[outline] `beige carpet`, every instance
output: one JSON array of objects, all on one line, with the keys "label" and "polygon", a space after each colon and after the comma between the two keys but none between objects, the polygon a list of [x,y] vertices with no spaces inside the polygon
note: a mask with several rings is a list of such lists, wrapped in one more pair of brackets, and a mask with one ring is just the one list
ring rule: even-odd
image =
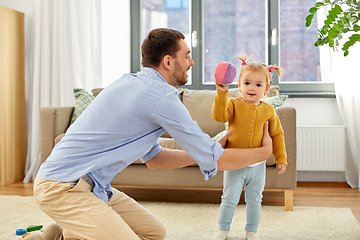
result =
[{"label": "beige carpet", "polygon": [[[343,240],[347,239],[356,240],[360,240],[360,226],[349,208],[330,208],[308,207],[294,207],[294,211],[290,212],[285,212],[282,207],[275,207],[263,206],[262,211],[261,222],[259,226],[258,236],[263,240],[272,239],[282,240],[297,239],[339,239]],[[163,221],[167,228],[167,240],[208,240],[217,230],[217,221],[219,205],[215,204],[162,203],[140,202],[156,216]],[[45,225],[53,221],[38,208],[33,197],[6,196],[0,196],[0,240],[23,239],[15,235],[16,228],[26,228],[30,225],[35,225],[40,224]],[[245,209],[244,205],[239,205],[236,211],[230,234],[228,240],[240,240],[245,239],[244,227],[245,223]]]}]

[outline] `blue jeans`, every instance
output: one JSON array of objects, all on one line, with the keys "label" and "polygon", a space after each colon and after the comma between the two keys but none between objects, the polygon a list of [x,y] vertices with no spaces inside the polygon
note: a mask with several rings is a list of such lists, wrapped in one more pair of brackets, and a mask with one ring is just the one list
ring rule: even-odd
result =
[{"label": "blue jeans", "polygon": [[257,228],[260,221],[262,196],[265,184],[265,175],[266,171],[265,160],[262,163],[254,167],[247,167],[232,171],[224,171],[223,190],[222,200],[221,202],[218,221],[220,230],[229,231],[232,220],[236,207],[239,202],[243,187],[245,182],[245,192],[246,212],[247,222],[245,227],[245,231],[257,232]]}]

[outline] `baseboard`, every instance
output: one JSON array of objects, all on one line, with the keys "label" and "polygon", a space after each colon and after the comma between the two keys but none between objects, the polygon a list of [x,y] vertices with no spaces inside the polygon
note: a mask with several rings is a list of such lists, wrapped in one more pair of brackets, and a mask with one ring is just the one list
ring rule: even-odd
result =
[{"label": "baseboard", "polygon": [[336,172],[334,171],[323,171],[325,172],[319,171],[298,171],[297,174],[297,181],[300,182],[346,182],[345,172],[343,171]]},{"label": "baseboard", "polygon": [[[146,187],[136,187],[116,185],[111,185],[129,196],[133,198],[138,201],[163,202],[171,202],[194,203],[207,203],[220,204],[221,202],[222,189],[207,189],[203,188],[193,189],[166,188]],[[284,191],[280,190],[266,189],[264,190],[263,195],[262,205],[275,206],[284,206]],[[240,199],[240,204],[245,204],[244,198],[244,191]]]}]

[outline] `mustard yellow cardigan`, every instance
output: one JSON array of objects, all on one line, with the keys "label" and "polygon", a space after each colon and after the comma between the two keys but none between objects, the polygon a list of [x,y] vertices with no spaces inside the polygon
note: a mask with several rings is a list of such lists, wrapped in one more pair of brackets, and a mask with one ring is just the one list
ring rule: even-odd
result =
[{"label": "mustard yellow cardigan", "polygon": [[212,115],[213,119],[219,122],[228,122],[228,130],[233,129],[233,134],[229,138],[227,147],[234,148],[253,148],[260,147],[262,143],[263,131],[263,125],[268,119],[269,123],[269,131],[273,141],[273,153],[276,163],[282,163],[287,164],[287,158],[284,139],[284,133],[279,119],[273,106],[265,102],[258,106],[254,104],[249,104],[244,101],[242,97],[227,99],[227,92],[217,89],[217,93],[215,99],[212,110]]}]

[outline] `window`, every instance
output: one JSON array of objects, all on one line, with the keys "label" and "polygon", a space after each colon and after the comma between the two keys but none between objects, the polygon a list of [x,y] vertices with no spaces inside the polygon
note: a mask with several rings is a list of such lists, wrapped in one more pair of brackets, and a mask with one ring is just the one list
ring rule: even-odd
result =
[{"label": "window", "polygon": [[[278,65],[286,69],[283,77],[280,81],[274,72],[272,85],[279,85],[282,93],[294,96],[332,96],[334,91],[332,83],[325,83],[321,81],[319,49],[313,45],[317,38],[316,20],[308,30],[305,26],[305,19],[308,14],[308,9],[314,5],[316,0],[214,0],[193,1],[189,0],[131,0],[132,44],[132,71],[140,70],[140,47],[141,43],[151,29],[158,27],[174,28],[184,33],[187,42],[192,52],[192,57],[195,63],[191,70],[189,83],[186,87],[194,89],[215,89],[213,71],[218,63],[224,61],[231,62],[240,69],[241,65],[237,56],[244,53],[256,61]],[[237,87],[235,80],[232,87]]]},{"label": "window", "polygon": [[[269,47],[270,51],[269,58],[271,63],[276,63],[285,69],[284,75],[280,82],[277,78],[274,78],[273,84],[279,85],[282,92],[292,95],[309,96],[334,96],[334,88],[333,83],[327,83],[322,80],[320,69],[320,55],[319,48],[314,46],[317,36],[317,22],[315,18],[312,25],[308,30],[304,25],[304,20],[309,13],[309,9],[315,5],[316,0],[305,0],[301,1],[291,0],[280,0],[278,1],[269,1],[269,23],[270,27],[269,34]],[[273,39],[276,37],[279,43],[275,44]]]},{"label": "window", "polygon": [[[164,27],[165,28],[170,28],[175,29],[181,32],[185,35],[185,40],[189,47],[191,46],[191,27],[190,23],[191,21],[189,0],[138,0],[130,2],[132,11],[131,27],[132,31],[132,45],[131,49],[133,58],[132,59],[132,65],[131,69],[133,73],[140,69],[141,56],[140,47],[143,40],[151,29]],[[192,71],[189,71],[189,86],[193,86],[192,77]]]},{"label": "window", "polygon": [[[224,61],[233,63],[239,70],[241,67],[241,63],[237,56],[244,53],[256,61],[266,62],[266,52],[265,48],[266,42],[266,33],[265,0],[241,0],[213,1],[204,1],[203,10],[203,26],[204,46],[203,51],[204,71],[203,84],[214,84],[215,80],[213,74],[215,68],[218,63]],[[256,6],[256,12],[248,11]]]}]

